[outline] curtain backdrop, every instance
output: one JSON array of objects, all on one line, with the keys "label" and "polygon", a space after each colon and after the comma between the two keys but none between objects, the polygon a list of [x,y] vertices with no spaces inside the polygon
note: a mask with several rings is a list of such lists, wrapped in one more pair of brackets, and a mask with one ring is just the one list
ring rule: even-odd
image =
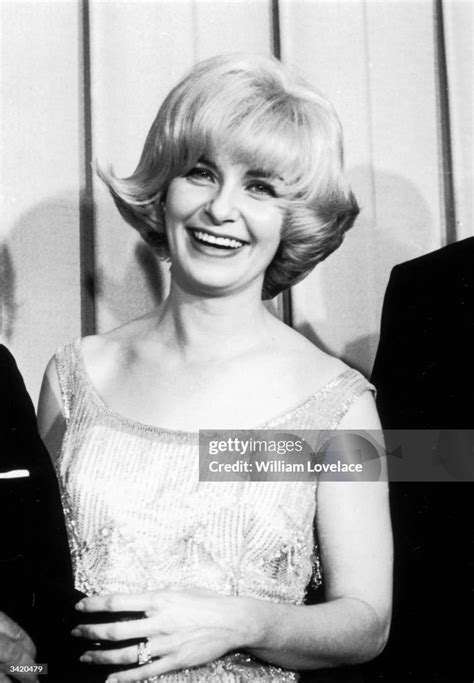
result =
[{"label": "curtain backdrop", "polygon": [[273,54],[296,66],[334,102],[344,126],[347,171],[363,212],[339,251],[322,264],[283,301],[276,302],[275,309],[312,340],[369,374],[376,349],[383,294],[393,265],[472,234],[472,1],[464,0],[115,0],[1,1],[2,26],[2,132],[1,317],[2,340],[16,356],[32,396],[36,400],[44,366],[57,347],[74,337],[106,330],[145,312],[161,301],[168,288],[168,271],[123,221],[91,169],[91,162],[112,163],[117,174],[127,175],[134,169],[147,131],[165,94],[194,62],[215,54],[238,51]]}]

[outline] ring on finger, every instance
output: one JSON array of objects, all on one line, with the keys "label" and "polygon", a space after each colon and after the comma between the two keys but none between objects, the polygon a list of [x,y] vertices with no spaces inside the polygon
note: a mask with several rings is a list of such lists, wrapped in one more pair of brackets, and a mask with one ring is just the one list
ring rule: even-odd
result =
[{"label": "ring on finger", "polygon": [[148,646],[149,641],[147,637],[146,639],[137,644],[137,660],[138,666],[142,666],[148,664],[152,659],[151,653]]}]

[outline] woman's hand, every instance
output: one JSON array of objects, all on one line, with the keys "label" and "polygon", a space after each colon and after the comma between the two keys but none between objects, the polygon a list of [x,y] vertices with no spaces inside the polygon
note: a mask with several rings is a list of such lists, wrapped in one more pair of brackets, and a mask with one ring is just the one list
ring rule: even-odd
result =
[{"label": "woman's hand", "polygon": [[[75,608],[84,613],[110,612],[110,623],[80,625],[73,630],[73,635],[93,640],[123,641],[136,638],[148,639],[147,648],[154,661],[138,667],[138,645],[111,650],[87,650],[80,661],[97,664],[129,665],[135,668],[115,674],[107,680],[128,681],[142,680],[174,670],[200,665],[216,659],[230,651],[243,648],[249,643],[252,636],[252,626],[247,603],[256,602],[242,598],[226,597],[206,590],[167,590],[138,594],[98,596],[83,599]],[[113,612],[140,611],[146,613],[144,618],[132,621],[113,621]]]}]

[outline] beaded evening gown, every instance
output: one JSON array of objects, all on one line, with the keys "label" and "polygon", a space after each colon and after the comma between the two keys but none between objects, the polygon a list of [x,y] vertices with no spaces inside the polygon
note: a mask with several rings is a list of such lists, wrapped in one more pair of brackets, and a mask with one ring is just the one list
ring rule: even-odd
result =
[{"label": "beaded evening gown", "polygon": [[[61,487],[73,562],[76,589],[86,594],[131,593],[173,587],[210,589],[222,594],[297,604],[303,603],[306,589],[311,582],[316,586],[321,582],[319,555],[314,540],[314,519],[316,511],[316,482],[199,482],[198,434],[149,426],[126,418],[107,407],[95,390],[85,372],[79,339],[61,348],[55,355],[67,426],[57,469]],[[335,429],[355,399],[372,386],[356,370],[346,370],[297,408],[257,428],[300,429]],[[299,680],[296,673],[256,660],[244,653],[233,653],[208,664],[159,677],[168,683],[176,681],[238,683],[253,681],[283,682]]]}]

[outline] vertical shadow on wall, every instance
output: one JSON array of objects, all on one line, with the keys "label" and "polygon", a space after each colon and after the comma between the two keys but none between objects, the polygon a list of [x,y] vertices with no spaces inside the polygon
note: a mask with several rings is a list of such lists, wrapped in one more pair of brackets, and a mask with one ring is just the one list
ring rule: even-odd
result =
[{"label": "vertical shadow on wall", "polygon": [[371,334],[359,337],[355,339],[346,345],[340,357],[352,367],[358,370],[363,374],[368,377],[370,376],[374,360],[374,354],[378,344],[379,334]]},{"label": "vertical shadow on wall", "polygon": [[[71,201],[72,192],[68,189],[31,206],[19,216],[3,240],[0,253],[1,263],[1,278],[0,299],[5,312],[4,325],[4,335],[11,339],[15,337],[23,306],[27,307],[31,315],[40,314],[40,307],[49,308],[52,317],[57,316],[57,310],[66,305],[67,295],[65,287],[72,292],[76,284],[74,277],[78,275],[79,269],[74,270],[74,250],[78,250],[78,203]],[[47,329],[51,323],[51,319],[39,320],[35,323]],[[71,280],[66,279],[71,271]]]},{"label": "vertical shadow on wall", "polygon": [[165,290],[164,281],[161,270],[157,266],[157,261],[156,257],[147,245],[138,243],[135,249],[135,255],[138,263],[145,277],[151,300],[156,307],[163,302],[165,295]]},{"label": "vertical shadow on wall", "polygon": [[[109,264],[95,271],[95,282],[96,304],[100,310],[103,318],[113,321],[113,326],[119,325],[140,317],[162,303],[167,293],[167,265],[161,260],[156,255],[146,243],[139,241],[130,249],[126,245],[125,261],[120,261],[119,268],[112,269]],[[116,228],[133,234],[127,224]],[[103,333],[106,329],[99,329]]]},{"label": "vertical shadow on wall", "polygon": [[18,307],[16,298],[15,277],[15,271],[12,258],[7,243],[2,243],[0,247],[0,290],[1,334],[7,343],[10,341],[13,335],[14,325]]}]

